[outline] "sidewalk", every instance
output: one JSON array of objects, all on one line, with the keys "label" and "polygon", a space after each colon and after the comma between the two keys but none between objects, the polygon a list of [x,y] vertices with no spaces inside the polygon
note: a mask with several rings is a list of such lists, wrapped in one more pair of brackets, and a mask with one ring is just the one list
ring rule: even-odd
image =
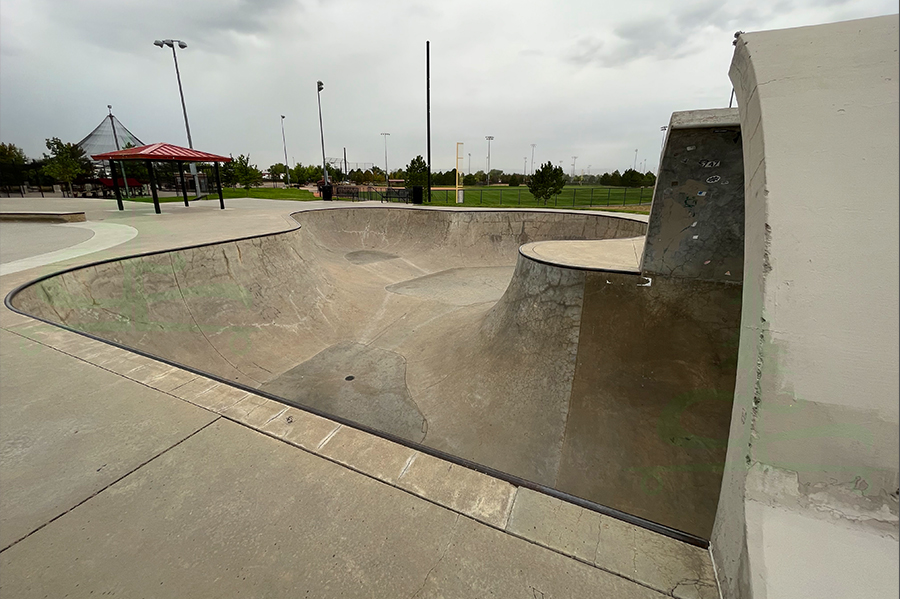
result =
[{"label": "sidewalk", "polygon": [[[423,454],[385,440],[15,313],[3,306],[0,315],[0,597],[117,595],[121,596],[396,597],[718,597],[707,552]],[[4,296],[18,285],[68,266],[143,252],[292,229],[291,212],[316,207],[357,206],[361,203],[228,200],[224,212],[214,202],[167,206],[162,215],[154,215],[152,205],[129,203],[125,212],[115,211],[115,202],[73,198],[46,200],[0,198],[0,210],[84,210],[88,221],[126,225],[139,231],[134,238],[101,251],[1,276],[0,289]],[[38,242],[29,252],[43,254]]]}]

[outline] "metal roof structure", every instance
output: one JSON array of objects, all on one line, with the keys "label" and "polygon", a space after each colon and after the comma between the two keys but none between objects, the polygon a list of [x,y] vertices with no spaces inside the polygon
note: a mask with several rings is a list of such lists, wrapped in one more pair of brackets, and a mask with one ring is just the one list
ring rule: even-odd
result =
[{"label": "metal roof structure", "polygon": [[165,143],[156,143],[127,149],[107,152],[90,156],[95,160],[140,160],[186,162],[231,162],[232,158],[195,150]]},{"label": "metal roof structure", "polygon": [[115,151],[126,145],[141,146],[145,144],[126,128],[114,115],[110,114],[90,133],[76,144],[89,156],[105,152]]}]

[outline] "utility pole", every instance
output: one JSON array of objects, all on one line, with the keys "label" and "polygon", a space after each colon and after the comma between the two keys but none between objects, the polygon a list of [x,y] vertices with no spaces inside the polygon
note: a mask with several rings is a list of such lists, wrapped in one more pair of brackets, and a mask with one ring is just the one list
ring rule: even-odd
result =
[{"label": "utility pole", "polygon": [[288,163],[288,157],[286,149],[285,133],[284,128],[284,123],[285,115],[281,115],[281,124],[283,140],[283,145],[285,161],[286,179],[287,187],[290,187],[290,167]]},{"label": "utility pole", "polygon": [[537,144],[531,143],[533,144],[530,144],[532,149],[531,160],[531,174],[533,177],[534,171],[534,153],[536,145]]},{"label": "utility pole", "polygon": [[490,186],[490,143],[494,138],[494,136],[486,136],[485,138],[488,143],[487,166],[487,185]]}]

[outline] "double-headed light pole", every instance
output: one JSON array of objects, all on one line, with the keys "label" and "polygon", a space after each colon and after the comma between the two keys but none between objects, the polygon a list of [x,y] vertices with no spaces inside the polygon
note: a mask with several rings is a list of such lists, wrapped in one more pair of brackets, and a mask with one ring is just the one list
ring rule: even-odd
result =
[{"label": "double-headed light pole", "polygon": [[317,92],[320,127],[321,142],[322,146],[323,166],[324,185],[328,186],[329,182],[328,178],[326,156],[325,157],[324,135],[321,105],[321,91],[323,90],[324,86],[322,81],[317,81]]},{"label": "double-headed light pole", "polygon": [[[156,40],[152,43],[158,47],[162,48],[166,46],[170,47],[172,50],[181,102],[182,106],[189,148],[193,150],[192,140],[183,92],[175,47],[176,45],[181,49],[185,49],[188,45],[180,40],[167,39],[163,40]],[[194,181],[196,195],[199,197],[200,194],[199,181],[195,162],[190,162],[190,168]]]}]

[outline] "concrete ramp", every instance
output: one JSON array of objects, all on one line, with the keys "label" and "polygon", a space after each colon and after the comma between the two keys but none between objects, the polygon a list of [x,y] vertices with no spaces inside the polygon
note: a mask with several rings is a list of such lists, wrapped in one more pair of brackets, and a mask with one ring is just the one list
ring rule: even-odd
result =
[{"label": "concrete ramp", "polygon": [[78,269],[44,280],[21,291],[12,301],[23,311],[280,398],[288,404],[304,407],[522,479],[707,539],[715,505],[711,490],[719,481],[724,443],[721,405],[731,404],[718,394],[733,374],[733,365],[722,368],[737,345],[729,345],[740,303],[720,309],[718,290],[695,298],[696,289],[679,283],[647,285],[637,268],[646,224],[638,217],[586,213],[359,208],[304,211],[295,215],[299,229],[286,233],[143,256]]}]

